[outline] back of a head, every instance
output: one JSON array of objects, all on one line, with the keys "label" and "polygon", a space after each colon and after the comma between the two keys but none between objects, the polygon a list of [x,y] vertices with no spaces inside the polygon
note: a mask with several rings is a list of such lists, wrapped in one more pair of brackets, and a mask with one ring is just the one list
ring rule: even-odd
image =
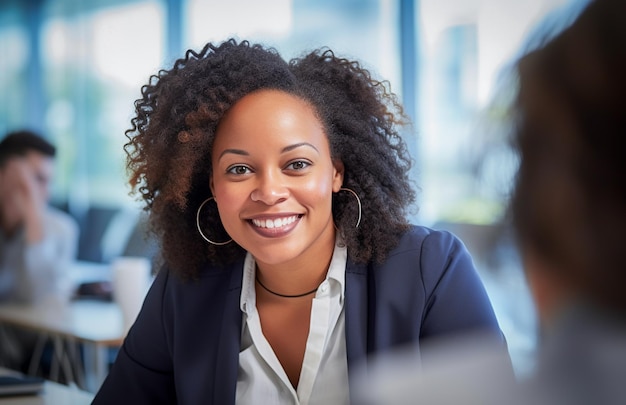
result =
[{"label": "back of a head", "polygon": [[626,109],[623,102],[626,92],[626,3],[622,0],[599,0],[591,2],[573,24],[543,47],[527,55],[519,63],[520,88],[517,104],[518,120],[514,140],[520,155],[520,166],[511,208],[522,250],[531,250],[550,264],[550,268],[568,278],[578,291],[596,303],[626,313],[626,272],[622,263],[623,233],[626,228]]},{"label": "back of a head", "polygon": [[41,136],[32,131],[26,130],[18,130],[20,131],[9,132],[0,142],[0,166],[3,166],[6,161],[11,158],[17,156],[23,156],[32,151],[37,152],[49,157],[54,157],[56,153],[56,148],[49,142]]}]

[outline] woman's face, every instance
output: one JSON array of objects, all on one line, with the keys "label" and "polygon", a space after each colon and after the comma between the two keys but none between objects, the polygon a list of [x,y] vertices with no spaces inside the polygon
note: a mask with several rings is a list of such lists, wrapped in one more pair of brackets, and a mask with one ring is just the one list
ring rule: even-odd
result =
[{"label": "woman's face", "polygon": [[335,165],[331,159],[329,143],[321,122],[317,118],[312,107],[304,101],[287,93],[274,90],[263,90],[245,96],[230,109],[219,124],[212,152],[213,163],[211,185],[223,225],[231,237],[254,256],[259,264],[276,265],[319,260],[332,253],[335,232],[332,216],[332,193],[340,189],[343,179],[343,168],[341,164]]}]

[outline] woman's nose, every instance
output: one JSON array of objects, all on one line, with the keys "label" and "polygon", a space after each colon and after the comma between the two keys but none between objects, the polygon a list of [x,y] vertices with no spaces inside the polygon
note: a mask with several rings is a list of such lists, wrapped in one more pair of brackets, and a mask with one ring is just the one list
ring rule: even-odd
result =
[{"label": "woman's nose", "polygon": [[273,205],[287,199],[289,192],[287,187],[281,179],[279,175],[273,174],[266,174],[261,177],[257,185],[250,195],[252,201],[258,202],[262,202],[267,205]]}]

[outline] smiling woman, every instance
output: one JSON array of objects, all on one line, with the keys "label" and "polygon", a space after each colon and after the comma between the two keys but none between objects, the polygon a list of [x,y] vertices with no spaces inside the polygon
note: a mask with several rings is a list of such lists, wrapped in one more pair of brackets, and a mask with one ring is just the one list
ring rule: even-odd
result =
[{"label": "smiling woman", "polygon": [[287,63],[274,49],[231,40],[218,44],[209,44],[198,53],[190,51],[169,70],[162,71],[143,87],[143,98],[138,100],[126,148],[132,187],[143,197],[162,246],[163,266],[110,374],[95,399],[94,404],[239,403],[341,404],[350,403],[350,370],[372,354],[426,339],[484,331],[497,337],[497,346],[507,351],[489,301],[464,245],[454,235],[408,224],[406,209],[415,199],[408,175],[411,159],[397,129],[407,122],[394,95],[355,61],[339,58],[331,50],[318,50]]}]

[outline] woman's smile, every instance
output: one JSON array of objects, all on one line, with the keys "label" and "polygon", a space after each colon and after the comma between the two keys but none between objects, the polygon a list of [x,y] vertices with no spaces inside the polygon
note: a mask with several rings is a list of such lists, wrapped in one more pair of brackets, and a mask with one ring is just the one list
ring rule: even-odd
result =
[{"label": "woman's smile", "polygon": [[273,219],[269,218],[270,219],[252,219],[251,222],[256,226],[262,228],[281,228],[292,223],[296,221],[299,217],[298,215],[294,215],[286,217]]},{"label": "woman's smile", "polygon": [[302,215],[288,215],[290,216],[274,217],[261,217],[248,220],[252,225],[253,229],[262,236],[267,237],[281,237],[290,233],[298,224],[298,222]]}]

